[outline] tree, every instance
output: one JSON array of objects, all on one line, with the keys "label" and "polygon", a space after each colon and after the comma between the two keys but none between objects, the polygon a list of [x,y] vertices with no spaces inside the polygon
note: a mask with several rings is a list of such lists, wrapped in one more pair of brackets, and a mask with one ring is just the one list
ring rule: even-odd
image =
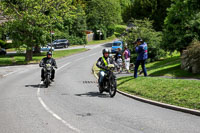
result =
[{"label": "tree", "polygon": [[88,28],[92,30],[96,33],[97,30],[101,30],[101,33],[102,31],[104,35],[104,39],[106,36],[107,30],[110,25],[118,24],[118,23],[122,22],[121,13],[121,9],[119,0],[90,0],[88,1],[87,2],[86,10],[87,18],[87,24]]},{"label": "tree", "polygon": [[7,0],[5,1],[0,1],[0,9],[3,13],[3,15],[7,17],[10,21],[5,24],[8,29],[10,37],[12,38],[15,43],[16,44],[21,45],[25,45],[26,47],[26,56],[25,60],[28,61],[32,60],[32,48],[37,45],[41,44],[45,44],[48,37],[51,29],[53,28],[55,24],[62,23],[63,23],[63,19],[61,19],[65,16],[70,16],[71,11],[69,10],[74,8],[71,4],[71,0],[53,0],[55,1],[49,0]]},{"label": "tree", "polygon": [[135,48],[133,42],[138,38],[142,38],[148,45],[148,53],[149,61],[154,61],[159,59],[164,56],[165,56],[165,51],[161,48],[162,40],[162,32],[159,32],[154,30],[152,25],[152,21],[150,21],[147,19],[143,20],[132,20],[135,26],[136,27],[134,27],[128,31],[127,32],[123,38],[124,42],[126,42],[127,43],[129,48],[131,49],[131,53],[133,53],[131,58],[132,60],[136,60],[136,59],[137,53],[136,55]]},{"label": "tree", "polygon": [[153,21],[153,27],[158,31],[162,31],[163,26],[165,17],[167,16],[167,8],[170,7],[171,1],[172,0],[134,0],[131,8],[130,6],[127,10],[128,13],[131,12],[131,17],[135,19],[141,19],[148,18]]},{"label": "tree", "polygon": [[77,8],[72,9],[71,17],[67,16],[63,17],[63,24],[59,25],[58,25],[55,27],[59,30],[56,30],[56,34],[54,36],[57,38],[67,38],[72,45],[75,44],[86,44],[86,36],[85,32],[87,28],[86,19],[86,15],[84,10],[83,9],[84,5],[81,2],[77,1],[73,1],[72,5],[73,5]]},{"label": "tree", "polygon": [[131,12],[130,8],[131,10],[132,0],[120,0],[121,9],[121,13],[123,21],[126,22],[131,18]]},{"label": "tree", "polygon": [[163,48],[164,48],[169,51],[172,51],[176,50],[181,52],[196,38],[198,41],[200,38],[200,31],[199,33],[200,28],[199,23],[200,25],[200,4],[198,0],[173,0],[173,4],[171,6],[168,10],[167,16],[165,20],[164,34],[163,39]]}]

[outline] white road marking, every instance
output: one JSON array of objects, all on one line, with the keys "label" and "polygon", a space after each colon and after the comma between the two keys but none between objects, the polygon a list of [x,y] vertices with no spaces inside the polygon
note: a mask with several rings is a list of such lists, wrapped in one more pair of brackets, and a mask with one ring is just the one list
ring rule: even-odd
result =
[{"label": "white road marking", "polygon": [[57,71],[61,69],[70,64],[72,63],[70,62],[68,62],[68,63],[58,68]]},{"label": "white road marking", "polygon": [[88,56],[88,57],[96,55],[98,53],[95,53]]},{"label": "white road marking", "polygon": [[85,58],[82,58],[84,57],[80,58],[74,61],[78,61]]},{"label": "white road marking", "polygon": [[11,72],[7,74],[3,75],[3,77],[5,77],[18,72],[20,71],[14,71],[12,72]]},{"label": "white road marking", "polygon": [[[47,106],[43,100],[40,95],[40,86],[37,91],[37,96],[39,101],[46,111],[50,113],[53,117],[60,121],[66,126],[72,130],[79,133],[80,131],[80,130],[76,128],[71,125],[66,121],[59,116],[55,113]],[[57,70],[59,70],[70,64],[72,62],[68,62],[68,63],[62,66]],[[41,85],[44,83],[42,82],[39,84]]]}]

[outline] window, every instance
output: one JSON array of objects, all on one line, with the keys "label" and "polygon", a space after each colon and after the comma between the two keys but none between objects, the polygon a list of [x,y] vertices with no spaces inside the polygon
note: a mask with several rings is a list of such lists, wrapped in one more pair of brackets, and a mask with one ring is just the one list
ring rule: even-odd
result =
[{"label": "window", "polygon": [[113,46],[121,46],[121,43],[113,43]]}]

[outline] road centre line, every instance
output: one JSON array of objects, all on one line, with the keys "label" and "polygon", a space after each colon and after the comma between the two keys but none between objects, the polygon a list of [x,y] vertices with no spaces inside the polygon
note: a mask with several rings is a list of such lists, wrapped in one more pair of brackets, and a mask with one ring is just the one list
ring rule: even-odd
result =
[{"label": "road centre line", "polygon": [[74,61],[78,61],[85,58],[82,58],[84,57],[80,58]]},{"label": "road centre line", "polygon": [[[40,86],[44,83],[41,81],[39,85],[39,87],[37,91],[37,97],[40,103],[44,108],[47,112],[48,112],[55,118],[60,121],[66,126],[72,130],[76,132],[80,133],[80,130],[76,128],[71,125],[66,121],[59,116],[55,113],[47,106],[43,100],[40,95]],[[68,63],[62,66],[57,70],[59,70],[72,63],[70,62],[68,62]]]},{"label": "road centre line", "polygon": [[4,75],[2,76],[5,77],[15,73],[19,72],[21,70],[17,71],[14,71]]},{"label": "road centre line", "polygon": [[74,60],[77,61],[82,60],[82,59],[90,57],[96,55],[98,53],[93,53],[95,54],[92,54],[88,56],[79,58],[80,59]]},{"label": "road centre line", "polygon": [[96,55],[98,53],[95,53],[88,56],[88,57]]},{"label": "road centre line", "polygon": [[61,69],[70,64],[72,63],[70,62],[68,62],[68,63],[58,68],[57,71]]}]

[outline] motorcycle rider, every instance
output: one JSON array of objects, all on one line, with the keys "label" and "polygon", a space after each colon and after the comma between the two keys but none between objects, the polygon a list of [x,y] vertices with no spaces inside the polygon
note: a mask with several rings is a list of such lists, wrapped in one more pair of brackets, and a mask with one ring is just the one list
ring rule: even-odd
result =
[{"label": "motorcycle rider", "polygon": [[[39,66],[41,67],[46,66],[44,65],[49,63],[53,66],[52,67],[55,67],[57,70],[57,65],[55,59],[52,58],[52,53],[51,52],[47,52],[47,57],[43,58],[40,62]],[[55,74],[55,70],[52,68],[51,75],[51,76],[50,80],[53,81],[54,81]],[[44,70],[42,67],[41,74],[41,81],[44,81],[44,77],[45,79],[44,74]]]},{"label": "motorcycle rider", "polygon": [[103,49],[102,52],[103,56],[99,58],[96,64],[97,67],[101,69],[99,73],[99,80],[98,78],[99,87],[101,87],[102,89],[103,83],[103,82],[105,74],[108,70],[108,66],[109,64],[113,64],[116,65],[116,64],[113,59],[113,58],[109,56],[109,50],[107,49]]}]

